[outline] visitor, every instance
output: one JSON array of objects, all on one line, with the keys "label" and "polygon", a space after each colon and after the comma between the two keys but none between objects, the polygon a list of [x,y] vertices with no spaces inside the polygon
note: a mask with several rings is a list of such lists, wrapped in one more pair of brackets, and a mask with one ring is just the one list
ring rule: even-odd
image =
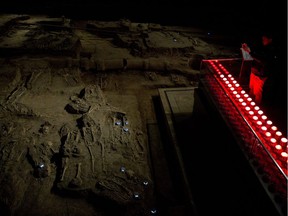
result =
[{"label": "visitor", "polygon": [[265,101],[270,100],[273,95],[275,89],[277,72],[278,72],[279,60],[279,53],[277,48],[274,43],[273,36],[269,33],[263,33],[261,37],[262,41],[260,45],[250,48],[246,43],[242,44],[242,48],[246,50],[252,56],[253,60],[251,66],[251,70],[249,82],[249,94],[259,106],[261,104]]}]

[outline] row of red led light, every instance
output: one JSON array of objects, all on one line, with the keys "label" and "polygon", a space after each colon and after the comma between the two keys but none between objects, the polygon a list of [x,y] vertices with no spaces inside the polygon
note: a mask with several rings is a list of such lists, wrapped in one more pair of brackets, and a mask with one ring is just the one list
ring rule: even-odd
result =
[{"label": "row of red led light", "polygon": [[269,152],[270,154],[287,175],[286,171],[288,154],[287,149],[287,143],[288,141],[273,123],[256,104],[235,79],[223,65],[217,60],[209,60],[210,65],[212,66],[215,73],[215,77],[229,96],[229,97],[250,126],[257,135],[261,142]]}]

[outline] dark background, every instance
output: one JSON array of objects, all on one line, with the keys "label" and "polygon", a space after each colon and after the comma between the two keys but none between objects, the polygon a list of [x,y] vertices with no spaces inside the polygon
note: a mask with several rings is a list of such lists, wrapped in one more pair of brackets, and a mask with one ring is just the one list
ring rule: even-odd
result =
[{"label": "dark background", "polygon": [[130,1],[124,0],[120,1],[74,0],[10,0],[1,2],[1,11],[24,13],[46,13],[58,15],[64,15],[82,18],[94,18],[104,20],[116,20],[120,18],[126,18],[141,22],[159,22],[164,24],[192,26],[212,26],[231,29],[256,28],[269,24],[272,28],[279,29],[285,27],[287,20],[287,0],[243,0],[239,1],[209,0],[204,1],[200,0],[196,1],[190,0],[168,0],[164,1],[158,0],[147,0]]}]

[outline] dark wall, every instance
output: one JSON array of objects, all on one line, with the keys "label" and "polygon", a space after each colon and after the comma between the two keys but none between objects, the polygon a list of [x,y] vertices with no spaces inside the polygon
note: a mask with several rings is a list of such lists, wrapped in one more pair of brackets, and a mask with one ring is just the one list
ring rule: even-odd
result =
[{"label": "dark wall", "polygon": [[260,33],[264,29],[272,29],[281,41],[281,43],[286,43],[287,39],[287,0],[240,0],[236,1],[228,0],[197,0],[199,1],[191,0],[141,0],[135,1],[121,0],[100,1],[94,0],[6,0],[1,3],[0,13],[11,13],[46,14],[54,16],[60,16],[64,15],[75,19],[91,19],[109,21],[113,21],[125,18],[129,19],[134,22],[153,22],[165,25],[173,25],[199,27],[212,31],[228,33],[232,35],[251,35]]},{"label": "dark wall", "polygon": [[135,1],[121,0],[100,1],[84,0],[7,0],[3,3],[2,1],[0,10],[5,11],[25,12],[36,13],[44,13],[67,14],[75,16],[96,17],[106,19],[112,19],[122,17],[132,18],[145,21],[155,20],[173,24],[183,24],[187,25],[201,22],[205,24],[213,23],[214,25],[221,26],[227,22],[233,25],[234,22],[236,25],[241,21],[248,25],[255,23],[261,24],[268,21],[275,25],[281,18],[282,22],[287,20],[286,12],[287,12],[286,0],[278,0],[274,1],[270,0],[254,0],[253,3],[248,0],[231,1],[219,0],[218,1],[208,0],[204,1],[200,0],[196,1],[190,0],[179,0],[175,1],[169,0],[164,1],[158,0],[150,0],[146,1],[142,0]]}]

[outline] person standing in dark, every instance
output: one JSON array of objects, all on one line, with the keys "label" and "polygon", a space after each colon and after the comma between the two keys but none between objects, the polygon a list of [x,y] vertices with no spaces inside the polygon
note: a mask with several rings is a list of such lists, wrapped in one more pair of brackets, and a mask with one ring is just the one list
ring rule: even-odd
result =
[{"label": "person standing in dark", "polygon": [[[279,59],[280,55],[279,50],[274,41],[272,34],[266,32],[262,34],[261,39],[261,44],[257,45],[254,47],[249,48],[250,54],[253,58],[251,69],[249,84],[249,94],[254,100],[258,105],[268,102],[275,96],[274,93],[276,93],[277,85],[277,76],[279,75],[280,65]],[[247,47],[244,48],[247,50]],[[244,45],[247,46],[247,44]]]}]

